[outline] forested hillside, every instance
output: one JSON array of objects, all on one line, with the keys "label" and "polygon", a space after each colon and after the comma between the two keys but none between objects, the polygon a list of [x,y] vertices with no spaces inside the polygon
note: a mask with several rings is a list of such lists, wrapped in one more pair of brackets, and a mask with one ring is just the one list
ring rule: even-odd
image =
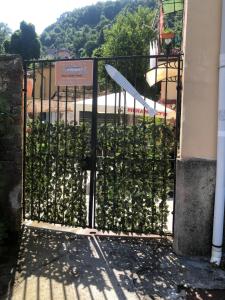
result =
[{"label": "forested hillside", "polygon": [[139,6],[144,7],[150,7],[153,11],[156,7],[158,2],[157,0],[121,0],[119,1],[115,1],[99,2],[95,5],[87,6],[83,8],[77,9],[71,12],[67,12],[61,15],[57,21],[57,22],[51,25],[45,29],[40,38],[41,40],[43,56],[45,55],[47,49],[51,48],[55,49],[66,48],[71,52],[74,57],[91,56],[94,49],[99,48],[105,41],[104,30],[111,27],[113,24],[117,15],[122,12],[134,12]]}]

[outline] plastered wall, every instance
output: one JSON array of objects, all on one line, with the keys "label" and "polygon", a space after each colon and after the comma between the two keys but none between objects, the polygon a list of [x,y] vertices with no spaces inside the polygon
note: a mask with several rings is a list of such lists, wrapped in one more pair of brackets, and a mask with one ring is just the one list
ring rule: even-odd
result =
[{"label": "plastered wall", "polygon": [[192,158],[216,159],[217,121],[218,85],[218,71],[219,59],[220,39],[221,11],[222,0],[186,0],[185,7],[184,60],[183,91],[181,125],[181,148],[180,154],[182,159]]}]

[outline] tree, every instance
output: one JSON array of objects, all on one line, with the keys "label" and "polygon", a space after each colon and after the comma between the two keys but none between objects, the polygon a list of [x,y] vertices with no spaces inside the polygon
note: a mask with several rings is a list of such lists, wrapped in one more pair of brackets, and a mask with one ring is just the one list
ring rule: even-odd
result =
[{"label": "tree", "polygon": [[105,30],[105,38],[106,42],[103,46],[103,52],[104,56],[133,55],[147,55],[149,52],[149,43],[155,36],[154,32],[150,26],[153,20],[153,11],[146,7],[140,7],[134,13],[128,12],[121,13],[117,18],[115,24],[109,29]]},{"label": "tree", "polygon": [[36,59],[40,57],[40,49],[41,47],[40,42],[37,35],[35,31],[35,28],[33,24],[29,24],[23,21],[20,24],[20,30],[15,31],[12,35],[10,40],[8,40],[4,43],[5,51],[8,53],[15,54],[19,54],[21,55],[23,59]]},{"label": "tree", "polygon": [[84,46],[84,47],[86,51],[86,56],[90,56],[89,57],[91,56],[94,49],[96,49],[97,45],[98,44],[94,41],[89,40],[89,41],[86,42]]},{"label": "tree", "polygon": [[[126,11],[120,14],[111,28],[104,31],[105,43],[101,46],[102,51],[98,50],[97,54],[101,52],[104,57],[121,56],[148,55],[149,53],[149,42],[155,38],[156,34],[151,27],[154,15],[154,11],[146,7],[140,7],[134,12]],[[144,77],[147,71],[149,64],[149,59],[142,58],[138,60],[132,59],[125,61],[120,61],[116,64],[116,68],[134,85],[135,85],[142,94],[147,94],[149,97],[150,89],[145,80]],[[94,54],[96,54],[95,50]]]},{"label": "tree", "polygon": [[3,46],[3,45],[5,41],[6,40],[10,37],[11,31],[11,30],[8,26],[8,25],[2,22],[0,22],[0,52],[1,54],[5,52],[5,50]]},{"label": "tree", "polygon": [[[48,48],[54,48],[58,49],[61,47],[70,49],[74,57],[79,57],[81,54],[80,49],[83,48],[82,54],[83,56],[92,55],[89,41],[95,41],[98,49],[104,42],[104,36],[103,32],[106,27],[113,24],[116,16],[123,10],[132,12],[136,10],[138,6],[149,7],[153,9],[157,7],[157,0],[128,0],[112,1],[98,2],[97,4],[76,9],[71,12],[67,12],[61,15],[54,24],[51,25],[46,28],[41,35],[40,39],[41,39],[43,55],[46,53]],[[88,49],[85,48],[85,43],[90,48]]]}]

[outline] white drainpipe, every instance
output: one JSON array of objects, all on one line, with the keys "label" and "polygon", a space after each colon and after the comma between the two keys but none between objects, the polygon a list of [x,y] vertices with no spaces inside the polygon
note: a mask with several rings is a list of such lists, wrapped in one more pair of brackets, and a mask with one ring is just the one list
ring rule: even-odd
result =
[{"label": "white drainpipe", "polygon": [[212,244],[212,250],[211,263],[215,263],[216,265],[220,265],[222,256],[223,233],[224,221],[225,194],[225,0],[222,0],[222,14],[221,37],[220,55],[219,78],[219,96],[218,111],[218,129],[217,152],[217,161],[216,184],[215,202],[214,211],[213,235]]}]

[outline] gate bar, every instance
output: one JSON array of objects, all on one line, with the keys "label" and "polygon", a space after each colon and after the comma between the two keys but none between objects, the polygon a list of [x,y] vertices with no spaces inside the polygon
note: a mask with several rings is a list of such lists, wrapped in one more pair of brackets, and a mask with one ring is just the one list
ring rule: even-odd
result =
[{"label": "gate bar", "polygon": [[91,162],[90,183],[90,187],[89,208],[89,228],[94,228],[95,226],[95,210],[96,182],[96,149],[97,127],[97,108],[98,86],[98,60],[94,58],[93,61],[93,96],[92,111],[91,142]]},{"label": "gate bar", "polygon": [[[154,58],[158,58],[156,59],[164,58],[164,60],[167,56],[163,54],[159,54],[161,55],[138,55],[120,56],[102,57],[97,57],[92,60],[103,61],[112,61],[116,59],[117,60],[121,60],[138,59],[138,58],[142,59],[147,58],[145,59]],[[42,63],[61,61],[72,61],[81,60],[83,61],[92,59],[90,57],[86,57],[84,58],[71,58],[53,59],[48,59],[28,60],[24,60],[28,65],[34,62]],[[174,55],[169,55],[169,58],[179,58],[180,56],[180,54],[172,54]]]},{"label": "gate bar", "polygon": [[25,62],[23,67],[24,69],[24,77],[23,96],[23,106],[24,111],[23,118],[23,190],[22,192],[23,202],[22,216],[24,221],[25,219],[25,210],[26,212],[25,205],[25,181],[26,173],[25,175],[26,165],[26,123],[27,105],[27,65]]},{"label": "gate bar", "polygon": [[177,150],[180,138],[180,128],[181,108],[181,96],[182,90],[181,71],[182,66],[181,61],[183,64],[182,55],[180,55],[178,59],[178,65],[177,84],[177,88],[176,115],[175,134],[174,156],[174,188],[173,207],[173,216],[172,231],[172,235],[174,235],[175,219],[176,195],[176,168],[177,154]]}]

